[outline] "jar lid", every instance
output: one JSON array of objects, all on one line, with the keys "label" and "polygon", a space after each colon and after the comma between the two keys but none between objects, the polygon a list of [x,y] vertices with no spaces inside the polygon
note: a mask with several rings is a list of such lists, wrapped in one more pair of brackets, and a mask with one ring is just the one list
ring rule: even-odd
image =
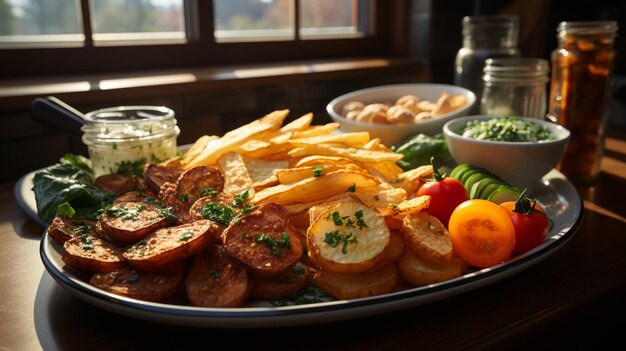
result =
[{"label": "jar lid", "polygon": [[83,140],[87,143],[94,140],[107,141],[116,141],[159,138],[164,137],[164,135],[177,134],[178,130],[176,123],[174,111],[164,106],[119,106],[97,110],[90,112],[85,115],[85,125],[81,128],[84,133]]},{"label": "jar lid", "polygon": [[618,27],[618,23],[615,21],[563,21],[558,25],[557,29],[557,33],[561,36],[565,35],[565,33],[580,34],[598,34],[603,33],[612,34],[616,34]]}]

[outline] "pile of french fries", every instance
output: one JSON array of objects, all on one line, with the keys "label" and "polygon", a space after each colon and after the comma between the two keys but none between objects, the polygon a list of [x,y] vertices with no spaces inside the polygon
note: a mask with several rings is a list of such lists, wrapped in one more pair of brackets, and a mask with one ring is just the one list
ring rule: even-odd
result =
[{"label": "pile of french fries", "polygon": [[[433,172],[432,166],[423,166],[405,172],[395,164],[404,156],[393,152],[377,138],[371,138],[368,132],[340,133],[338,124],[312,125],[313,114],[309,113],[284,124],[290,110],[276,110],[250,123],[233,130],[222,136],[202,136],[180,157],[168,163],[186,170],[198,166],[212,166],[220,168],[225,178],[224,193],[239,194],[247,191],[252,204],[279,203],[288,210],[292,223],[306,238],[308,257],[320,269],[315,279],[319,287],[339,299],[377,295],[398,289],[400,280],[414,285],[422,285],[452,278],[461,274],[462,267],[454,256],[449,241],[442,249],[432,225],[416,229],[411,219],[416,216],[428,216],[424,210],[430,202],[429,196],[415,197],[416,191]],[[411,265],[415,266],[414,260],[421,262],[433,273],[423,274],[423,279],[411,277]],[[425,231],[429,233],[418,233],[421,240],[412,240],[416,231]],[[403,260],[412,264],[402,265]]]}]

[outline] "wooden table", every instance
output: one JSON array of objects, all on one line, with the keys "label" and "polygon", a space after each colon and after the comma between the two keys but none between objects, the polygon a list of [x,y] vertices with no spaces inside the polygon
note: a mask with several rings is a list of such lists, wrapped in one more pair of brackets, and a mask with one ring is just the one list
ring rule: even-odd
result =
[{"label": "wooden table", "polygon": [[358,319],[299,327],[232,330],[194,328],[166,325],[129,318],[97,308],[70,295],[47,274],[39,256],[39,245],[43,229],[23,214],[14,200],[13,192],[14,183],[0,183],[0,350],[45,350],[173,349],[251,346],[255,349],[299,349],[303,350],[342,349],[374,350],[399,349],[498,349],[557,348],[598,349],[621,341],[626,291],[626,134],[614,134],[607,142],[607,150],[600,179],[594,186],[577,186],[585,205],[582,227],[569,242],[548,258],[526,270],[484,287],[450,298],[396,312]]}]

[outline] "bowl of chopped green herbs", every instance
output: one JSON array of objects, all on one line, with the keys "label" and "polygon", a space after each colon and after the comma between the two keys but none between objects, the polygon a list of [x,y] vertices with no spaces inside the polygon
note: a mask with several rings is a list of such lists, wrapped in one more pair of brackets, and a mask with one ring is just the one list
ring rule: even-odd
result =
[{"label": "bowl of chopped green herbs", "polygon": [[570,138],[570,131],[560,125],[550,122],[533,118],[501,116],[478,115],[461,117],[448,122],[443,126],[443,132],[449,151],[457,164],[465,163],[485,169],[517,188],[532,191],[533,187],[544,175],[557,166],[564,154]]}]

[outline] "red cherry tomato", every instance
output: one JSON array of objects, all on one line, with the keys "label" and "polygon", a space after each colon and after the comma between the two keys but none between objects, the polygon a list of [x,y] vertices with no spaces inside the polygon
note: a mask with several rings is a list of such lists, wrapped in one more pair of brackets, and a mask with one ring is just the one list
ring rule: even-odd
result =
[{"label": "red cherry tomato", "polygon": [[537,202],[526,197],[525,192],[515,201],[507,201],[499,205],[506,210],[512,221],[515,229],[516,239],[516,244],[512,254],[516,255],[524,253],[539,245],[545,240],[545,236],[548,232],[550,227],[550,219],[536,203]]},{"label": "red cherry tomato", "polygon": [[417,196],[426,195],[431,196],[430,205],[424,210],[438,219],[448,229],[449,220],[452,213],[457,206],[468,199],[467,192],[463,184],[458,179],[447,177],[443,177],[435,166],[434,159],[431,158],[431,163],[433,166],[435,180],[427,182],[420,187],[416,193]]}]

